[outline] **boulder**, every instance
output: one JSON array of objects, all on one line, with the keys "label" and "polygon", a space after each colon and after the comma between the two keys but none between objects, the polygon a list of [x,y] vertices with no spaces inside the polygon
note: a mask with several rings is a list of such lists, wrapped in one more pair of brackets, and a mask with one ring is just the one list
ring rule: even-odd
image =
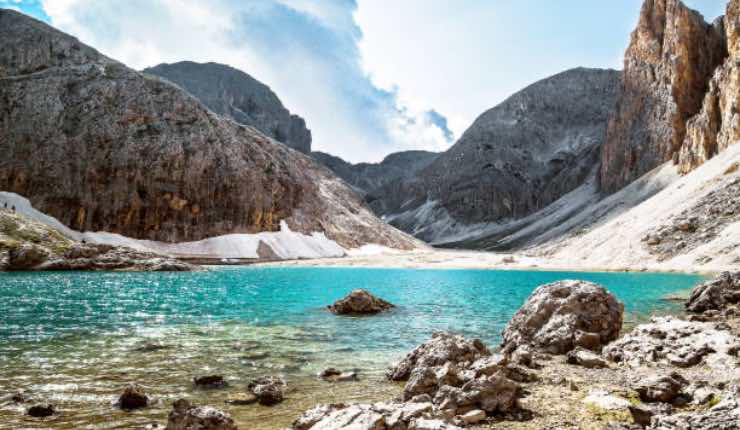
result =
[{"label": "boulder", "polygon": [[672,413],[672,407],[667,404],[659,403],[657,404],[641,404],[637,405],[633,404],[628,407],[630,413],[633,419],[634,423],[638,425],[642,428],[649,426],[654,416],[665,415]]},{"label": "boulder", "polygon": [[387,373],[388,378],[395,381],[408,380],[413,370],[418,367],[433,367],[442,366],[449,362],[453,364],[462,363],[470,363],[484,356],[489,356],[490,352],[480,340],[476,339],[469,341],[461,336],[443,332],[435,332],[430,340],[419,346],[409,353],[399,362],[390,368]]},{"label": "boulder", "polygon": [[576,349],[572,350],[567,353],[567,363],[578,365],[588,368],[601,368],[608,367],[607,362],[600,356],[591,351],[581,347],[577,347]]},{"label": "boulder", "polygon": [[270,376],[265,376],[251,381],[248,385],[248,390],[256,396],[260,404],[267,406],[271,406],[282,402],[284,398],[283,392],[286,384],[281,378]]},{"label": "boulder", "polygon": [[147,406],[149,402],[149,399],[144,390],[139,384],[131,384],[125,388],[118,401],[118,406],[124,410],[131,410],[143,408]]},{"label": "boulder", "polygon": [[342,299],[338,300],[332,305],[328,306],[328,309],[335,314],[376,314],[394,308],[392,304],[374,296],[364,289],[355,289]]},{"label": "boulder", "polygon": [[42,418],[51,416],[55,414],[55,410],[54,406],[50,404],[44,405],[34,405],[27,409],[27,415],[33,417]]},{"label": "boulder", "polygon": [[221,375],[208,375],[206,376],[195,377],[193,380],[193,384],[196,388],[209,389],[225,388],[228,385],[223,376]]},{"label": "boulder", "polygon": [[698,364],[710,357],[714,357],[711,364],[718,366],[728,365],[733,359],[732,355],[737,353],[738,343],[736,336],[726,330],[719,330],[715,324],[706,322],[688,321],[670,317],[653,317],[649,323],[639,325],[626,335],[605,347],[602,354],[609,360],[617,362],[624,362],[631,366],[638,366],[644,364],[667,364],[683,367],[690,367]]},{"label": "boulder", "polygon": [[673,372],[667,375],[651,377],[643,381],[638,385],[635,388],[643,402],[651,403],[654,402],[673,403],[679,396],[684,388],[688,385],[688,381],[677,372]]},{"label": "boulder", "polygon": [[173,406],[173,410],[169,413],[167,425],[165,430],[238,430],[231,416],[225,412],[210,406],[195,406],[185,399],[181,399],[174,402]]},{"label": "boulder", "polygon": [[25,270],[33,268],[45,262],[49,256],[47,251],[40,247],[29,243],[24,243],[18,248],[10,250],[8,257],[7,270]]},{"label": "boulder", "polygon": [[516,382],[512,381],[500,374],[476,378],[458,387],[446,385],[439,388],[434,396],[433,403],[441,410],[446,410],[451,412],[454,417],[459,408],[474,408],[483,410],[489,413],[498,412],[506,412],[516,408],[518,399],[522,396],[521,388]]},{"label": "boulder", "polygon": [[649,430],[736,430],[740,429],[740,407],[736,398],[723,401],[706,411],[700,412],[687,412],[670,415],[660,415],[653,418]]},{"label": "boulder", "polygon": [[723,311],[729,304],[736,304],[740,303],[740,272],[724,272],[715,278],[700,285],[694,288],[688,300],[685,304],[686,309],[690,312],[700,313],[711,310]]},{"label": "boulder", "polygon": [[564,280],[540,286],[530,296],[527,301],[512,318],[504,330],[502,346],[504,353],[511,354],[521,347],[531,346],[542,351],[554,354],[563,354],[578,346],[596,349],[617,338],[621,329],[623,320],[623,304],[604,288],[591,282],[575,280]]}]

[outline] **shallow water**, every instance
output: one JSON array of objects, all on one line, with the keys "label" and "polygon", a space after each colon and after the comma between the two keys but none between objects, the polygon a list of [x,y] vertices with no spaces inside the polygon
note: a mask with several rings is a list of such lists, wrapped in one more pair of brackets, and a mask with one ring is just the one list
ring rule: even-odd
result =
[{"label": "shallow water", "polygon": [[[0,396],[23,389],[39,399],[46,399],[58,405],[60,415],[47,421],[24,417],[22,408],[0,397],[0,428],[108,429],[133,428],[152,422],[164,422],[172,401],[184,396],[198,403],[208,403],[230,411],[242,428],[259,430],[286,427],[302,410],[321,402],[346,400],[369,401],[388,399],[399,391],[399,386],[383,380],[384,367],[441,329],[481,338],[490,345],[496,345],[503,326],[537,285],[561,279],[587,279],[604,285],[625,303],[628,321],[680,309],[678,303],[661,300],[662,296],[689,288],[702,279],[698,276],[669,274],[535,272],[517,271],[373,269],[349,268],[238,268],[219,268],[200,273],[0,273]],[[226,397],[243,391],[248,380],[266,374],[284,375],[289,384],[286,401],[275,407],[225,405]],[[400,306],[394,311],[368,318],[338,317],[327,312],[324,307],[355,288],[364,288]],[[139,382],[157,400],[154,407],[131,413],[118,411],[110,405],[128,382]],[[331,384],[316,380],[315,374],[329,366],[358,371],[361,381]],[[191,377],[215,373],[226,375],[231,387],[223,390],[193,390]],[[166,348],[148,352],[138,350],[149,342]]]}]

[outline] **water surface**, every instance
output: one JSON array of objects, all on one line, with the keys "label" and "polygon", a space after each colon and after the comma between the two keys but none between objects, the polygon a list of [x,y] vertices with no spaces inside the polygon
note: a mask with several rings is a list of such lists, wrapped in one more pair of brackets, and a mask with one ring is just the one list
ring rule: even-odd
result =
[{"label": "water surface", "polygon": [[[252,429],[277,429],[289,424],[298,413],[316,403],[343,400],[382,400],[399,392],[399,387],[383,380],[384,367],[441,329],[481,338],[490,345],[495,345],[505,324],[536,286],[561,279],[586,279],[604,285],[624,302],[629,322],[657,313],[679,311],[679,304],[661,300],[663,296],[692,287],[702,279],[698,276],[673,274],[463,270],[375,269],[351,268],[219,268],[200,273],[0,273],[0,394],[22,390],[58,404],[62,414],[53,420],[38,421],[22,416],[23,408],[0,399],[0,428],[127,428],[152,422],[163,422],[173,400],[182,397],[222,407],[232,413],[240,426]],[[286,402],[274,408],[224,405],[225,397],[243,392],[249,379],[265,374],[283,375],[290,385]],[[355,288],[365,288],[399,306],[396,310],[370,318],[338,317],[327,312],[324,307]],[[127,382],[139,382],[158,400],[154,407],[133,413],[118,412],[110,405]],[[360,382],[331,384],[316,380],[314,375],[327,366],[359,371]],[[192,389],[192,376],[221,373],[231,382],[227,390],[201,391]],[[141,351],[147,343],[165,347],[154,351]]]}]

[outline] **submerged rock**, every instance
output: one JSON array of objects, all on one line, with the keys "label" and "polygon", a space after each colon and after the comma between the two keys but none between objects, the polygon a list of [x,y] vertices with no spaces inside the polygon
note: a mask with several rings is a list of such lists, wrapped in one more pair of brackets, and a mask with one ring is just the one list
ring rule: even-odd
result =
[{"label": "submerged rock", "polygon": [[27,415],[34,417],[42,418],[51,416],[55,414],[55,410],[54,405],[48,404],[46,405],[35,405],[30,407],[27,411]]},{"label": "submerged rock", "polygon": [[267,406],[271,406],[279,403],[283,401],[284,397],[283,391],[286,385],[285,381],[280,378],[271,376],[265,376],[251,381],[248,385],[248,390],[256,396],[260,404]]},{"label": "submerged rock", "polygon": [[185,399],[181,399],[174,402],[173,406],[173,410],[169,413],[167,425],[165,430],[238,430],[231,416],[225,412],[210,406],[195,406]]},{"label": "submerged rock", "polygon": [[578,346],[596,349],[617,338],[622,326],[623,318],[623,304],[604,288],[591,282],[575,280],[564,280],[540,286],[530,296],[525,304],[517,312],[504,329],[502,348],[505,353],[512,353],[522,346],[532,346],[543,351],[554,354],[563,354]]},{"label": "submerged rock", "polygon": [[697,313],[712,310],[723,311],[728,305],[740,303],[740,272],[724,272],[715,278],[700,285],[694,288],[685,306],[688,311]]},{"label": "submerged rock", "polygon": [[328,307],[331,312],[337,314],[376,314],[396,307],[388,302],[374,296],[364,289],[355,289],[348,295]]},{"label": "submerged rock", "polygon": [[132,410],[146,407],[148,405],[149,399],[144,390],[139,384],[131,384],[125,388],[123,392],[120,396],[118,402],[119,407],[124,410]]},{"label": "submerged rock", "polygon": [[710,364],[714,366],[722,366],[731,365],[732,355],[737,354],[738,344],[737,337],[727,330],[719,330],[715,324],[711,323],[682,320],[674,317],[653,317],[649,323],[639,325],[626,335],[604,348],[604,356],[610,360],[617,362],[624,362],[632,366],[637,366],[641,364],[670,364],[681,367],[688,367],[696,365],[709,358],[713,358]]},{"label": "submerged rock", "polygon": [[198,388],[209,389],[225,388],[228,385],[223,376],[221,375],[208,375],[206,376],[195,377],[193,380],[193,385]]},{"label": "submerged rock", "polygon": [[340,382],[353,381],[358,379],[356,372],[344,372],[340,370],[333,368],[327,368],[318,374],[319,379],[330,382]]}]

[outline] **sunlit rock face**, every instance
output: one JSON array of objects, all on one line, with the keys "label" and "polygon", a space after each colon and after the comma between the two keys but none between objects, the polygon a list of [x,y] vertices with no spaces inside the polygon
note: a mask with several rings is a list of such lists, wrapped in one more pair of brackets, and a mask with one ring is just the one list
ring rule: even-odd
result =
[{"label": "sunlit rock face", "polygon": [[165,80],[134,71],[48,25],[11,10],[0,10],[0,136],[0,190],[10,191],[29,198],[35,207],[79,231],[109,231],[136,238],[175,242],[233,233],[248,233],[277,230],[284,219],[293,230],[306,233],[320,231],[347,248],[370,242],[405,248],[416,246],[416,242],[375,218],[349,187],[312,159],[269,138],[252,127],[243,126],[214,114],[188,93]]},{"label": "sunlit rock face", "polygon": [[681,149],[679,161],[681,171],[685,173],[696,167],[723,150],[740,139],[740,0],[733,0],[728,3],[725,16],[717,21],[715,25],[723,27],[726,39],[726,44],[729,55],[713,74],[711,79],[699,113],[694,117],[690,119],[687,125],[687,134]]},{"label": "sunlit rock face", "polygon": [[199,63],[184,61],[171,64],[161,64],[144,70],[144,72],[162,77],[176,84],[193,95],[212,111],[242,124],[255,127],[262,133],[303,153],[311,153],[311,132],[306,127],[305,119],[290,113],[284,106],[276,94],[267,86],[244,72],[222,64],[214,63]]},{"label": "sunlit rock face", "polygon": [[700,111],[711,76],[726,56],[725,37],[721,24],[707,24],[699,13],[686,7],[678,0],[646,0],[642,7],[638,24],[625,54],[621,96],[616,109],[609,119],[606,143],[603,148],[601,158],[602,165],[600,175],[602,189],[608,193],[618,190],[660,164],[671,159],[678,160],[678,155],[687,133],[687,120]]}]

